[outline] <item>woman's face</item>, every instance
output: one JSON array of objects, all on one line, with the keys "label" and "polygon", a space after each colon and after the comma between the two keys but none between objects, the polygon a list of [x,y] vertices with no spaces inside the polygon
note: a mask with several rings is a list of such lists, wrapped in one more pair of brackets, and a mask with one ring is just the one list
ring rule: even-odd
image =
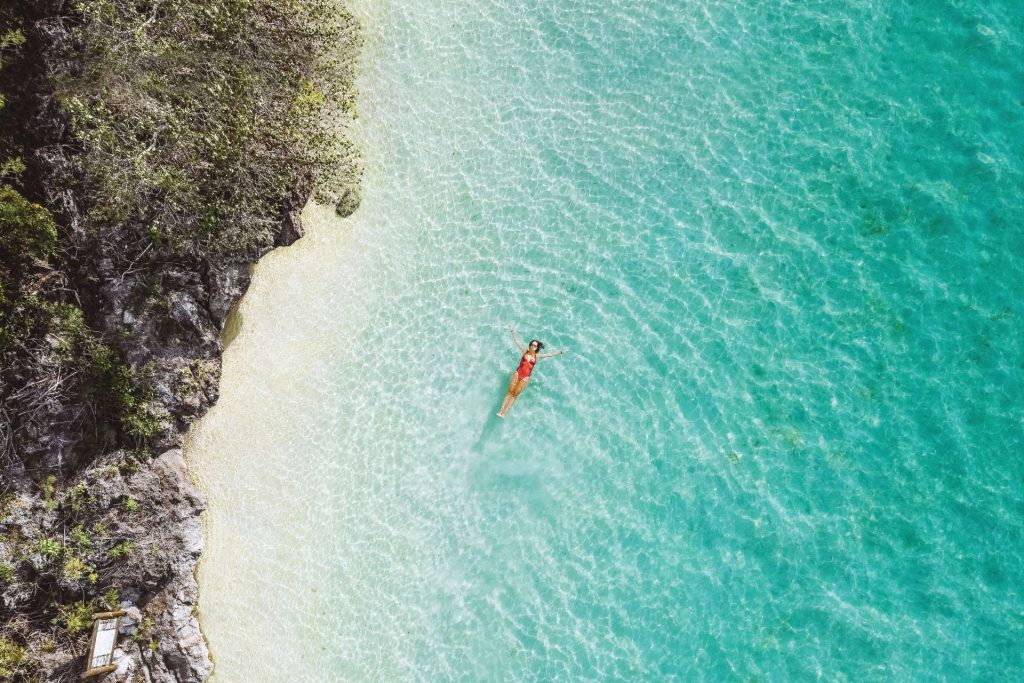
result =
[{"label": "woman's face", "polygon": [[538,343],[534,341],[535,342],[530,342],[529,347],[529,351],[532,353],[536,354],[538,350]]}]

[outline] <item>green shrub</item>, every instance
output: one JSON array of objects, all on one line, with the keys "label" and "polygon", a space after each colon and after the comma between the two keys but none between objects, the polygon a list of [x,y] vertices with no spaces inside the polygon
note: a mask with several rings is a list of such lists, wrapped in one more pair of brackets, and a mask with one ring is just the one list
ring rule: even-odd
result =
[{"label": "green shrub", "polygon": [[39,554],[45,557],[52,558],[59,556],[61,553],[63,548],[60,542],[54,539],[44,538],[38,542],[36,547]]},{"label": "green shrub", "polygon": [[80,524],[73,528],[70,535],[75,544],[82,549],[89,549],[92,545],[92,540],[82,524]]},{"label": "green shrub", "polygon": [[155,412],[155,399],[153,389],[153,376],[154,364],[151,360],[139,372],[122,365],[114,385],[120,420],[122,427],[127,434],[143,441],[150,439],[160,431],[161,423]]},{"label": "green shrub", "polygon": [[52,216],[44,207],[29,201],[14,189],[6,185],[0,185],[0,353],[16,345],[32,334],[33,330],[41,324],[43,311],[42,304],[35,295],[26,291],[26,275],[34,264],[45,262],[55,251],[57,238],[56,226]]},{"label": "green shrub", "polygon": [[132,639],[136,642],[141,644],[149,638],[154,625],[153,618],[146,616],[139,625],[138,630],[132,634]]},{"label": "green shrub", "polygon": [[142,463],[149,459],[148,453],[143,450],[139,450],[128,456],[119,464],[118,468],[121,473],[128,475],[133,474],[139,471]]},{"label": "green shrub", "polygon": [[0,583],[11,583],[14,579],[15,575],[13,567],[7,564],[0,564]]},{"label": "green shrub", "polygon": [[83,398],[91,404],[100,423],[119,427],[126,435],[143,442],[159,432],[161,425],[155,414],[154,394],[152,385],[154,364],[150,363],[137,370],[125,363],[120,353],[86,326],[81,308],[68,304],[47,304],[46,309],[50,315],[51,335],[56,341],[57,352],[64,361],[83,371]]},{"label": "green shrub", "polygon": [[11,679],[17,674],[23,671],[28,659],[26,650],[18,645],[6,639],[0,638],[0,679],[7,680]]},{"label": "green shrub", "polygon": [[94,611],[92,606],[82,601],[78,601],[70,605],[63,605],[58,608],[59,614],[57,622],[62,624],[69,634],[74,635],[85,631],[92,626],[92,615]]},{"label": "green shrub", "polygon": [[41,490],[44,500],[52,500],[56,491],[56,484],[57,480],[55,476],[51,475],[45,478],[42,485]]},{"label": "green shrub", "polygon": [[6,275],[11,278],[19,277],[33,262],[47,259],[55,251],[57,238],[56,225],[52,216],[44,207],[29,201],[11,187],[2,184],[0,188],[0,253],[3,257],[0,267],[6,269]]},{"label": "green shrub", "polygon": [[118,560],[122,560],[127,558],[135,551],[135,544],[130,541],[122,541],[114,546],[108,551],[108,555],[113,559]]},{"label": "green shrub", "polygon": [[60,359],[65,362],[73,362],[91,353],[94,345],[99,343],[94,334],[85,324],[83,313],[78,306],[60,303],[53,303],[45,305],[50,317],[50,332],[55,342],[55,348]]},{"label": "green shrub", "polygon": [[145,441],[159,431],[160,425],[154,414],[154,396],[152,386],[152,362],[137,371],[121,361],[117,353],[110,347],[103,344],[95,344],[89,350],[87,369],[90,379],[87,397],[98,405],[101,413],[110,417],[128,435]]},{"label": "green shrub", "polygon": [[131,497],[126,497],[122,502],[120,507],[124,512],[131,513],[137,511],[139,506],[137,501]]},{"label": "green shrub", "polygon": [[2,162],[0,165],[0,177],[16,177],[21,175],[27,168],[22,158],[20,157],[10,157]]},{"label": "green shrub", "polygon": [[96,575],[92,568],[79,558],[72,556],[67,559],[64,564],[62,570],[62,576],[66,579],[76,581],[86,577],[90,578]]},{"label": "green shrub", "polygon": [[68,490],[66,494],[62,497],[61,504],[65,510],[77,513],[81,511],[90,500],[88,493],[86,483],[80,482]]},{"label": "green shrub", "polygon": [[13,47],[19,47],[23,45],[26,39],[23,32],[19,27],[5,31],[0,37],[0,50],[7,49]]}]

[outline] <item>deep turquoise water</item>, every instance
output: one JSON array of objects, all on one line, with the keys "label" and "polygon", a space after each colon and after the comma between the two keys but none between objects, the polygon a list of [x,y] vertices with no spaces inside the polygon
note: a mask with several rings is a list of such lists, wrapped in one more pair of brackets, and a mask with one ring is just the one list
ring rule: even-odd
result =
[{"label": "deep turquoise water", "polygon": [[[197,432],[191,459],[211,499],[201,612],[222,681],[278,681],[283,662],[256,652],[288,652],[293,680],[442,681],[1011,681],[1024,679],[1024,305],[1024,3],[966,1],[671,2],[479,0],[364,0],[357,5],[367,31],[356,136],[366,155],[365,203],[348,221],[313,211],[309,237],[264,262],[242,309],[243,330],[227,354],[221,403]],[[532,384],[504,422],[493,417],[519,355],[503,327],[509,322],[571,355],[539,364]]]}]

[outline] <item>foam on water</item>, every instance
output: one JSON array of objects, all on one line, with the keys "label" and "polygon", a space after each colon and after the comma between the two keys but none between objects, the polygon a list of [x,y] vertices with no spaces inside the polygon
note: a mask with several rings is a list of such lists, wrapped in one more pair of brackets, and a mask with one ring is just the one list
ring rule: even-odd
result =
[{"label": "foam on water", "polygon": [[[189,459],[209,497],[207,548],[200,568],[201,614],[222,681],[312,681],[851,680],[1013,680],[1024,670],[1024,522],[1022,294],[1024,275],[1023,5],[1013,2],[676,2],[360,0],[366,35],[357,135],[366,157],[365,202],[350,220],[312,207],[307,238],[263,260],[240,310],[242,330],[226,353],[220,402],[193,434]],[[507,322],[572,354],[543,362],[506,421],[493,417],[519,355],[504,329]]]}]

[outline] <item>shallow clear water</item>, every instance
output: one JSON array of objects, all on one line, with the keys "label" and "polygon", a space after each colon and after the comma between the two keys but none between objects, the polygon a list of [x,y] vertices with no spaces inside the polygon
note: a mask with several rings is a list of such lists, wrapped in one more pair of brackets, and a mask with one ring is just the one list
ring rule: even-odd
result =
[{"label": "shallow clear water", "polygon": [[[356,135],[367,159],[363,206],[347,221],[313,208],[308,238],[265,259],[241,308],[242,330],[226,354],[221,401],[192,436],[190,461],[210,499],[207,549],[200,570],[202,618],[222,681],[295,681],[1019,680],[1024,673],[1024,380],[1024,226],[1024,5],[1016,2],[671,2],[479,0],[359,1],[366,34]],[[518,354],[504,326],[572,353],[542,364],[506,421],[494,417]]]}]

